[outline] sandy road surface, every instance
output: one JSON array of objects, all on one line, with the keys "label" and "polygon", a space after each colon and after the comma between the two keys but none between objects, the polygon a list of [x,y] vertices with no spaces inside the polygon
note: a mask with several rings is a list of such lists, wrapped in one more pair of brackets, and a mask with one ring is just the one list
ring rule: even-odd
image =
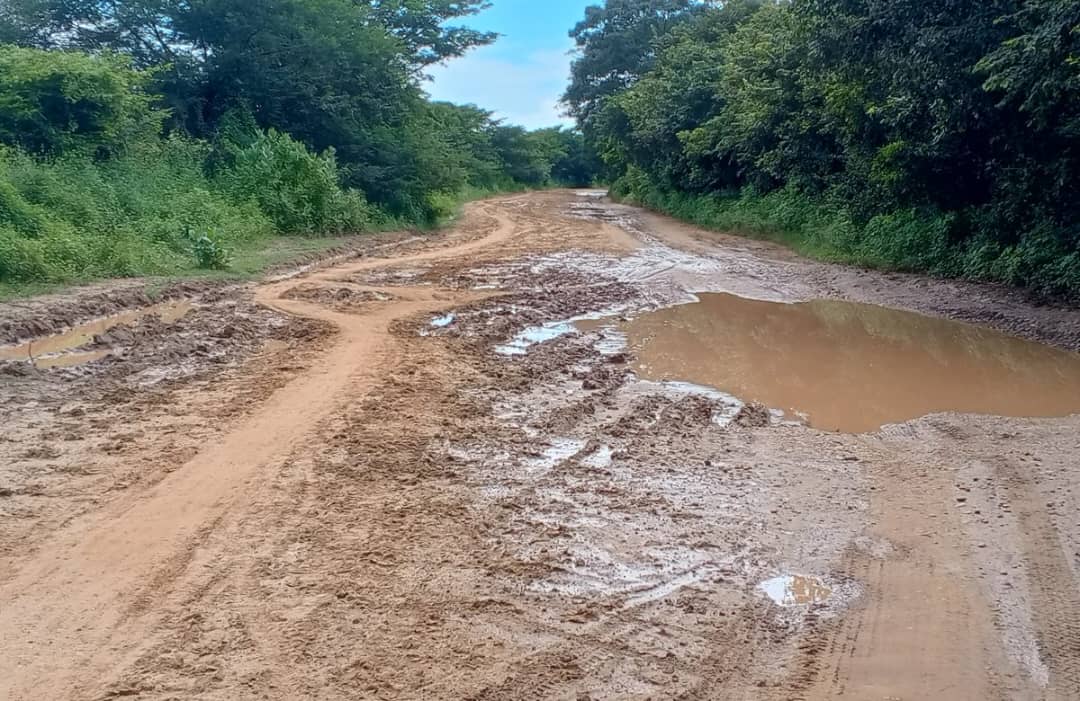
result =
[{"label": "sandy road surface", "polygon": [[[611,329],[574,330],[559,321],[604,313],[631,314],[711,290],[781,301],[826,297],[884,304],[989,325],[1069,349],[1080,348],[1080,314],[1029,303],[1004,290],[809,264],[771,246],[706,233],[583,194],[562,192],[505,197],[471,205],[459,226],[438,238],[380,243],[314,270],[254,287],[187,289],[195,310],[171,324],[147,318],[97,341],[114,355],[88,366],[36,373],[14,363],[0,366],[0,698],[745,699],[1071,699],[1080,691],[1080,416],[1041,420],[937,414],[865,434],[829,433],[778,420],[722,395],[675,383],[641,382]],[[13,336],[25,317],[66,319],[102,298],[53,298],[0,309]],[[806,575],[827,593],[814,602],[774,603],[759,585],[789,575]]]}]

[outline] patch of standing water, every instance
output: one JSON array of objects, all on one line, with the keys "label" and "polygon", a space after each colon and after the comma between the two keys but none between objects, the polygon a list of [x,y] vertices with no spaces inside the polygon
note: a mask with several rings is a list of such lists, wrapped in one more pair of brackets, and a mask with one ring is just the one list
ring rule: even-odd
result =
[{"label": "patch of standing water", "polygon": [[820,429],[857,433],[939,412],[952,412],[1030,417],[1063,416],[1080,412],[1080,356],[981,327],[873,305],[827,300],[790,304],[761,301],[716,293],[699,295],[700,302],[658,309],[615,326],[626,335],[640,378],[655,380],[677,379],[715,388],[746,401],[756,401],[790,415],[804,415],[810,425]]},{"label": "patch of standing water", "polygon": [[630,608],[663,598],[684,588],[692,588],[700,582],[712,580],[723,571],[732,568],[743,553],[735,553],[723,558],[716,558],[714,553],[678,545],[627,549],[610,549],[598,543],[580,540],[570,545],[566,552],[567,559],[558,570],[547,577],[533,581],[529,586],[531,591],[573,596],[596,595],[613,595],[625,597],[624,608]]},{"label": "patch of standing water", "polygon": [[33,340],[14,346],[0,348],[0,360],[29,361],[40,369],[76,366],[104,358],[112,352],[106,349],[74,353],[70,351],[89,345],[95,337],[119,325],[132,323],[148,316],[157,316],[163,323],[173,323],[187,314],[194,307],[190,299],[162,303],[139,309],[135,309],[81,324],[61,333]]},{"label": "patch of standing water", "polygon": [[509,356],[525,355],[532,346],[542,343],[573,333],[578,330],[576,324],[581,321],[601,319],[618,313],[619,310],[612,309],[599,312],[589,313],[563,320],[554,321],[526,328],[514,336],[510,341],[495,348],[497,354]]},{"label": "patch of standing water", "polygon": [[430,324],[432,327],[439,328],[443,328],[448,326],[453,323],[457,316],[453,313],[447,313],[432,320]]},{"label": "patch of standing water", "polygon": [[614,328],[609,326],[599,329],[599,339],[592,345],[601,355],[610,356],[623,352],[626,348],[627,344],[627,339],[625,334]]},{"label": "patch of standing water", "polygon": [[565,321],[558,321],[536,326],[529,327],[520,332],[507,343],[496,347],[495,352],[501,355],[525,355],[531,346],[545,342],[573,332],[575,330],[572,323]]},{"label": "patch of standing water", "polygon": [[783,607],[822,603],[828,600],[832,593],[831,589],[820,580],[816,578],[802,575],[783,575],[765,581],[758,585],[758,589],[765,593],[774,603]]},{"label": "patch of standing water", "polygon": [[587,466],[601,469],[608,467],[612,464],[613,450],[609,445],[602,445],[580,461]]},{"label": "patch of standing water", "polygon": [[575,455],[585,447],[585,441],[566,438],[556,438],[550,441],[549,447],[544,450],[541,455],[528,461],[528,468],[532,470],[546,470]]},{"label": "patch of standing water", "polygon": [[578,197],[590,199],[600,199],[608,195],[608,191],[605,189],[598,189],[594,188],[592,189],[581,189],[575,191],[575,195]]}]

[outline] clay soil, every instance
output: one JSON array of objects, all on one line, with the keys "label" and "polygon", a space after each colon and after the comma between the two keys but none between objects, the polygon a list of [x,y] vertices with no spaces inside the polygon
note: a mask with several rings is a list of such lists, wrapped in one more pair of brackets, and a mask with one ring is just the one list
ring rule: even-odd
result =
[{"label": "clay soil", "polygon": [[[690,292],[721,291],[777,302],[827,298],[879,304],[980,324],[1073,351],[1080,349],[1080,315],[998,288],[857,270],[804,261],[773,245],[700,231],[584,192],[544,192],[479,201],[443,235],[376,238],[329,260],[257,284],[177,286],[165,297],[192,302],[189,313],[168,322],[149,316],[112,329],[91,344],[111,354],[86,365],[42,371],[22,361],[0,363],[0,699],[830,699],[1077,699],[1080,689],[1080,416],[1042,420],[938,413],[864,434],[823,432],[684,382],[644,382],[632,373],[634,359],[604,327],[557,325],[582,316],[627,315],[685,300]],[[9,344],[149,303],[138,284],[124,283],[0,306],[0,343]],[[786,575],[806,577],[815,600],[777,603],[759,585]]]}]

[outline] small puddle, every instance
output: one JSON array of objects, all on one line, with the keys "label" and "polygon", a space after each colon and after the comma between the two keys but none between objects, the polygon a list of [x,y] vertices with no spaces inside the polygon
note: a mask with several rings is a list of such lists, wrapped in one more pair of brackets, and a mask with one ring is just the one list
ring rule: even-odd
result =
[{"label": "small puddle", "polygon": [[[495,352],[500,355],[511,356],[527,354],[532,347],[576,332],[580,329],[593,329],[602,328],[603,324],[595,322],[619,313],[620,309],[611,309],[599,312],[591,312],[567,319],[553,321],[525,328],[506,343],[496,346]],[[612,349],[617,346],[621,348],[622,336],[616,332],[610,332],[606,349],[600,349],[604,353],[613,353],[618,351]],[[590,326],[587,322],[593,322]]]},{"label": "small puddle", "polygon": [[559,321],[526,328],[505,344],[496,347],[495,352],[501,355],[523,355],[527,353],[530,347],[575,332],[575,326],[569,321]]},{"label": "small puddle", "polygon": [[456,317],[455,313],[449,313],[436,317],[430,322],[430,326],[437,328],[443,328],[448,326],[455,321]]},{"label": "small puddle", "polygon": [[606,445],[602,445],[581,460],[582,464],[591,467],[601,469],[609,467],[612,464],[614,452],[610,446]]},{"label": "small puddle", "polygon": [[527,460],[527,467],[531,470],[544,470],[552,468],[581,451],[585,446],[585,441],[569,438],[556,438],[550,441],[549,446],[538,456]]},{"label": "small puddle", "polygon": [[33,340],[16,346],[0,347],[0,360],[20,361],[31,360],[37,368],[43,369],[75,366],[101,359],[111,353],[108,349],[79,352],[69,352],[92,343],[94,337],[122,324],[129,324],[147,316],[155,315],[165,323],[173,323],[187,314],[193,307],[191,300],[178,300],[127,311],[78,325],[65,332]]},{"label": "small puddle", "polygon": [[815,604],[825,602],[831,595],[833,591],[817,578],[800,575],[783,575],[765,581],[758,585],[758,589],[762,591],[776,604],[782,606],[791,606]]},{"label": "small puddle", "polygon": [[757,301],[726,294],[700,294],[700,301],[647,313],[619,325],[637,359],[636,372],[646,380],[677,379],[710,386],[747,401],[756,401],[794,416],[803,416],[815,428],[858,433],[944,411],[1023,417],[1055,417],[1080,412],[1080,356],[981,327],[871,305],[829,300],[791,304]]}]

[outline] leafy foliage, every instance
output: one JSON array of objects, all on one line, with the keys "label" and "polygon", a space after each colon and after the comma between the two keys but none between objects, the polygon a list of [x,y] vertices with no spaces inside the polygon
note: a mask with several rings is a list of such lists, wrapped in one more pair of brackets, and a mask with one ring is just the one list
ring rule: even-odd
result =
[{"label": "leafy foliage", "polygon": [[215,230],[233,246],[258,240],[274,232],[273,224],[253,202],[238,202],[219,190],[206,176],[203,167],[208,151],[205,145],[178,137],[153,143],[103,163],[78,153],[50,161],[41,161],[15,151],[0,156],[0,282],[45,282],[169,272],[190,265],[191,231]]},{"label": "leafy foliage", "polygon": [[218,148],[228,151],[216,182],[233,200],[254,202],[270,219],[279,233],[289,234],[327,235],[360,231],[369,227],[374,217],[362,195],[354,191],[341,190],[336,162],[332,151],[317,156],[287,135],[273,130],[264,133],[257,130],[252,134],[244,134],[246,144],[222,139]]},{"label": "leafy foliage", "polygon": [[[581,87],[605,88],[602,100],[576,112],[590,146],[600,154],[608,172],[621,178],[616,190],[662,208],[693,214],[696,219],[737,224],[742,213],[757,231],[778,226],[774,234],[824,256],[876,266],[996,280],[1030,287],[1042,293],[1080,297],[1080,110],[1080,3],[1076,0],[789,0],[733,0],[684,11],[664,35],[650,39],[646,62],[605,51],[607,75],[633,76],[616,84],[586,79]],[[586,15],[587,26],[602,14],[646,18],[656,28],[666,17],[651,0],[614,0]],[[815,215],[792,221],[750,205],[755,201]],[[599,58],[586,40],[580,61]]]},{"label": "leafy foliage", "polygon": [[[557,178],[578,183],[592,180],[581,135],[563,130],[528,131],[500,123],[479,107],[429,103],[421,89],[423,68],[494,40],[494,35],[459,24],[487,4],[478,0],[4,0],[0,10],[0,50],[0,144],[11,148],[0,155],[0,282],[69,280],[226,265],[227,254],[272,234],[321,236],[362,231],[391,223],[431,225],[454,213],[463,194],[547,185]],[[191,231],[218,233],[193,239]]]},{"label": "leafy foliage", "polygon": [[654,42],[687,18],[695,4],[690,0],[608,0],[602,5],[588,6],[584,19],[569,32],[579,52],[571,67],[571,82],[563,97],[573,115],[586,124],[602,106],[605,99],[628,87],[652,67],[655,57]]},{"label": "leafy foliage", "polygon": [[95,57],[75,52],[45,52],[0,45],[0,143],[19,147],[31,153],[55,157],[72,150],[95,150],[100,155],[113,152],[140,138],[156,138],[164,114],[152,108],[152,96],[145,92],[151,77],[148,72],[131,70],[129,59],[114,55]]},{"label": "leafy foliage", "polygon": [[231,265],[231,254],[220,239],[212,232],[207,232],[198,236],[193,243],[193,254],[198,268],[209,270],[225,270]]}]

